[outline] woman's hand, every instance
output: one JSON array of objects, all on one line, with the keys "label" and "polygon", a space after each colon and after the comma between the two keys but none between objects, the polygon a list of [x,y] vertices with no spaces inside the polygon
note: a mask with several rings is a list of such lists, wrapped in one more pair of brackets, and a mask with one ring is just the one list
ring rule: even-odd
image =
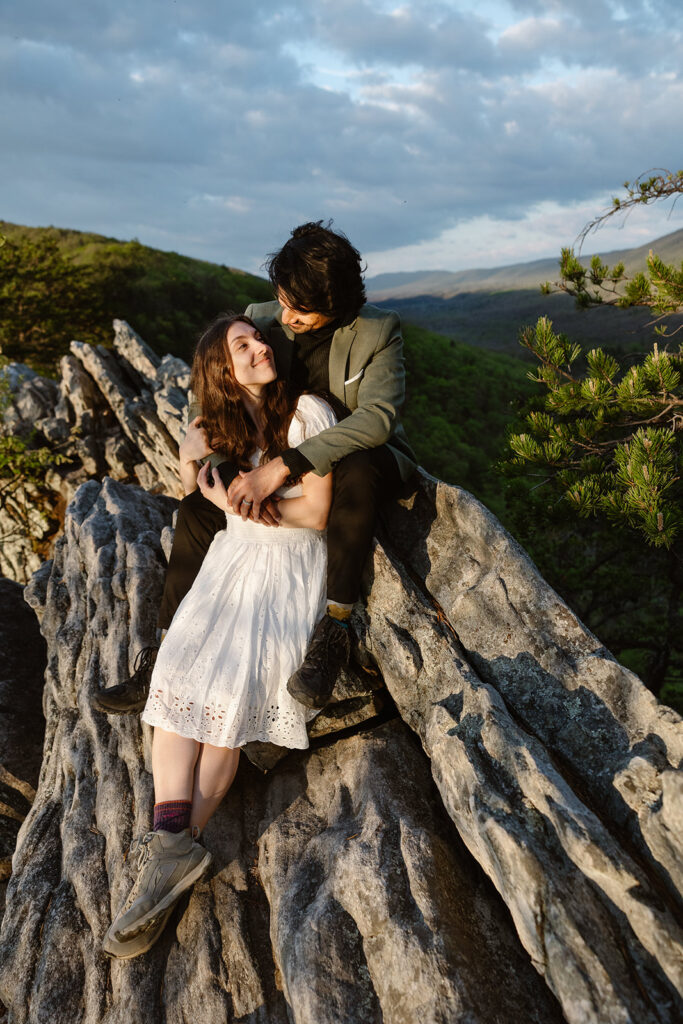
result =
[{"label": "woman's hand", "polygon": [[[214,504],[223,511],[229,514],[235,514],[232,508],[228,503],[226,490],[219,473],[213,470],[208,462],[202,466],[197,476],[197,484],[203,496]],[[213,486],[208,482],[213,479]]]},{"label": "woman's hand", "polygon": [[207,438],[206,431],[200,426],[202,422],[201,417],[195,417],[189,425],[185,437],[179,447],[179,473],[185,493],[189,494],[197,488],[197,461],[212,453]]},{"label": "woman's hand", "polygon": [[212,454],[212,450],[209,445],[206,432],[202,425],[202,421],[201,417],[197,416],[188,424],[188,428],[185,436],[179,447],[179,451],[181,462],[193,462],[207,457]]}]

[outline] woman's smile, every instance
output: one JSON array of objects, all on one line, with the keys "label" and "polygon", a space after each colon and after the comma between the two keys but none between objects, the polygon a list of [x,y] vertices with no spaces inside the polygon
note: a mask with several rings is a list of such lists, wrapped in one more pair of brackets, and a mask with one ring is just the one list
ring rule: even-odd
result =
[{"label": "woman's smile", "polygon": [[272,350],[254,325],[241,321],[237,321],[229,327],[226,337],[235,380],[244,388],[259,388],[277,378]]}]

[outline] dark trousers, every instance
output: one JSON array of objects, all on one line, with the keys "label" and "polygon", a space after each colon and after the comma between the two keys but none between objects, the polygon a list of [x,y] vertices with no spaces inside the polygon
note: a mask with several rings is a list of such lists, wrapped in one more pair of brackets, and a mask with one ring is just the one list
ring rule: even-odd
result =
[{"label": "dark trousers", "polygon": [[[395,496],[401,488],[401,479],[395,458],[386,446],[382,446],[353,453],[341,460],[335,468],[333,479],[333,495],[327,530],[328,565],[327,594],[329,599],[343,603],[352,603],[358,599],[361,574],[370,546],[378,510],[382,502]],[[192,585],[215,534],[226,527],[225,514],[196,490],[180,501],[176,528],[158,621],[159,628],[168,628],[178,606]]]}]

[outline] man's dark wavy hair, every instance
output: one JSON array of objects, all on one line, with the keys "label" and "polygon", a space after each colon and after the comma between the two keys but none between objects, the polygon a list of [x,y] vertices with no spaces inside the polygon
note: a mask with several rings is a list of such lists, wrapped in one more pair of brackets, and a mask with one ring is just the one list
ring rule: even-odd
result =
[{"label": "man's dark wavy hair", "polygon": [[356,316],[366,299],[360,255],[342,232],[331,231],[332,220],[324,226],[322,220],[301,225],[293,230],[290,238],[279,251],[270,254],[265,264],[271,282],[276,292],[280,291],[290,307],[301,312],[318,312],[335,319],[349,319]]}]

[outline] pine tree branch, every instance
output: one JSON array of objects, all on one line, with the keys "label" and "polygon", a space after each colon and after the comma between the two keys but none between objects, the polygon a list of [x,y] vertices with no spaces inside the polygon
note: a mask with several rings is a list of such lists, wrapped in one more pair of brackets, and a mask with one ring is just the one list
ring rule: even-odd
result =
[{"label": "pine tree branch", "polygon": [[611,208],[590,221],[582,230],[577,238],[580,250],[586,237],[595,231],[610,218],[618,214],[628,214],[634,207],[654,202],[674,198],[674,206],[683,191],[683,170],[673,172],[660,168],[653,168],[638,176],[631,182],[624,182],[624,188],[627,194],[625,198],[613,197]]}]

